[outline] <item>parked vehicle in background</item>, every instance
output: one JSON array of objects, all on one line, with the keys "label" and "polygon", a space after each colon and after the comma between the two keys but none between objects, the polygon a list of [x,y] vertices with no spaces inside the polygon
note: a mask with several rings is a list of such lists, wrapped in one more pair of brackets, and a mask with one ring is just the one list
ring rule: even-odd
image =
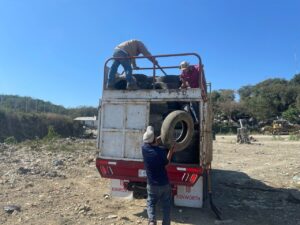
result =
[{"label": "parked vehicle in background", "polygon": [[292,124],[288,121],[283,119],[279,119],[273,121],[271,126],[266,126],[262,127],[261,131],[265,134],[282,135],[295,134],[300,132],[300,125],[294,124]]}]

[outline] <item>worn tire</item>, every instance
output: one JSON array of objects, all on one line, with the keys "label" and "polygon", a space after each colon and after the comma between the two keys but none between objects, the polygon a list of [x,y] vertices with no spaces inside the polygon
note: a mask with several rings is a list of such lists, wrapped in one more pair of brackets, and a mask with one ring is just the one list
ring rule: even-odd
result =
[{"label": "worn tire", "polygon": [[[181,110],[178,110],[171,112],[164,120],[162,124],[161,131],[161,138],[163,145],[169,148],[176,142],[176,151],[180,151],[183,150],[188,147],[193,137],[194,130],[194,126],[193,119],[190,114],[185,111]],[[182,122],[183,128],[182,126],[182,131],[179,137],[175,140],[174,139],[175,130],[178,123],[179,123]]]},{"label": "worn tire", "polygon": [[180,77],[177,75],[166,75],[168,76],[164,76],[158,77],[158,80],[156,80],[162,82],[167,83],[175,83],[180,82]]},{"label": "worn tire", "polygon": [[146,83],[147,81],[147,76],[143,74],[134,74],[131,76],[135,77],[135,78],[137,82]]},{"label": "worn tire", "polygon": [[[153,76],[148,76],[147,78],[147,82],[151,84],[153,83]],[[157,79],[158,78],[154,79],[157,80]]]},{"label": "worn tire", "polygon": [[118,77],[118,79],[117,77],[114,85],[114,88],[118,90],[126,90],[127,82],[125,77]]},{"label": "worn tire", "polygon": [[155,82],[154,84],[154,88],[157,89],[168,89],[167,85],[165,83],[161,82]]},{"label": "worn tire", "polygon": [[160,82],[162,82],[166,84],[168,89],[178,89],[181,85],[180,77],[177,75],[168,75],[166,76],[158,77],[157,81]]},{"label": "worn tire", "polygon": [[199,148],[200,148],[199,141],[200,140],[199,135],[199,131],[195,131],[192,139],[189,145],[184,151],[176,152],[174,154],[172,158],[172,162],[176,163],[193,164],[198,164],[199,162],[199,153],[200,155]]}]

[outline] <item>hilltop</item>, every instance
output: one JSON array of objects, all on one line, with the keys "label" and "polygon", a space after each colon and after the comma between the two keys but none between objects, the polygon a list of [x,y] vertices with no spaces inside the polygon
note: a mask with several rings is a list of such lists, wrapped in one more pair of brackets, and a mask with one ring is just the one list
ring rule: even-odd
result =
[{"label": "hilltop", "polygon": [[75,117],[82,116],[93,116],[97,115],[97,108],[84,106],[73,108],[68,108],[38,99],[34,99],[30,97],[23,97],[15,95],[0,95],[0,143],[11,136],[18,141],[22,141],[28,139],[44,138],[48,134],[50,127],[58,136],[65,137],[74,136],[76,137],[82,135],[83,130],[81,125],[73,120]]}]

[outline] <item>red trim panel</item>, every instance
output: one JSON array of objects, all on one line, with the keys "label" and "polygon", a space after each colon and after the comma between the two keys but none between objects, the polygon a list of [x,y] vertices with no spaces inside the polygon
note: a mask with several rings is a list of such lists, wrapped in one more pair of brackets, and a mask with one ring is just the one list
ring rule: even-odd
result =
[{"label": "red trim panel", "polygon": [[[105,178],[126,180],[134,182],[146,182],[144,167],[144,163],[137,161],[112,160],[107,159],[97,158],[96,162],[96,166],[101,176]],[[180,185],[192,186],[196,183],[198,179],[203,173],[203,168],[199,166],[182,165],[174,164],[169,164],[167,167],[168,176],[171,184]]]}]

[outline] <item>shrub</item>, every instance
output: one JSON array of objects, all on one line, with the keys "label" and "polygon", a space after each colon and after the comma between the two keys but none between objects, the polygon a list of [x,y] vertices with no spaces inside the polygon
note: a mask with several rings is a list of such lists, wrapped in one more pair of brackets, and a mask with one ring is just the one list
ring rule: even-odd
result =
[{"label": "shrub", "polygon": [[16,144],[17,142],[16,138],[13,136],[9,136],[11,137],[7,137],[4,141],[4,143],[9,144]]},{"label": "shrub", "polygon": [[274,141],[282,141],[285,139],[279,135],[273,135],[272,138]]},{"label": "shrub", "polygon": [[[33,140],[37,137],[42,138],[46,137],[49,133],[50,136],[55,133],[50,133],[54,131],[62,137],[68,137],[72,136],[75,137],[79,137],[83,134],[84,130],[81,125],[77,121],[73,121],[70,117],[51,113],[33,113],[11,112],[7,112],[0,109],[0,142],[4,142],[6,138],[13,136],[18,142],[26,140]],[[51,126],[53,127],[52,131],[49,132],[49,128]]]},{"label": "shrub", "polygon": [[46,136],[45,135],[45,139],[50,140],[56,139],[60,137],[60,136],[55,130],[53,126],[49,126],[48,128],[48,132]]},{"label": "shrub", "polygon": [[289,140],[292,141],[300,141],[300,134],[295,134],[297,135],[289,135]]}]

